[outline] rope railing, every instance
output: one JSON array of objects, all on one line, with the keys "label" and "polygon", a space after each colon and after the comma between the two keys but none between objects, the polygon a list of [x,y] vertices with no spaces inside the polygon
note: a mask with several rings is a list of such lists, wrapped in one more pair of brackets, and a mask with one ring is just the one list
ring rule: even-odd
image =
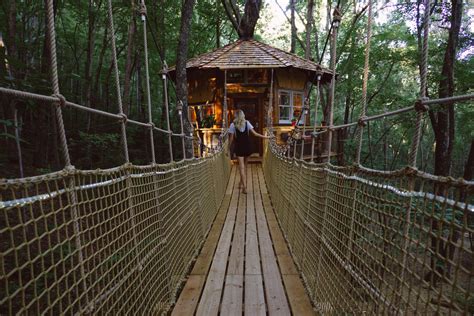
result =
[{"label": "rope railing", "polygon": [[[223,197],[230,172],[229,160],[222,149],[226,147],[226,132],[221,135],[218,147],[208,151],[205,158],[187,157],[183,147],[183,159],[178,162],[173,154],[172,137],[179,137],[184,141],[195,138],[184,133],[182,115],[178,112],[181,128],[180,133],[174,133],[171,129],[166,73],[164,77],[166,114],[166,129],[156,127],[152,119],[148,58],[145,2],[141,0],[140,14],[143,22],[143,31],[148,121],[142,122],[127,118],[123,111],[117,58],[115,50],[115,37],[111,36],[112,59],[118,110],[115,114],[70,102],[61,94],[57,69],[53,1],[48,0],[46,4],[48,41],[50,56],[52,92],[49,96],[0,86],[0,94],[37,101],[38,105],[54,106],[59,129],[61,150],[65,167],[61,171],[39,176],[17,179],[0,179],[0,234],[2,241],[0,248],[0,314],[156,314],[164,312],[174,304],[179,289],[209,230]],[[65,107],[117,120],[120,125],[124,165],[106,170],[78,170],[72,165],[62,115]],[[143,166],[132,165],[128,154],[127,125],[133,125],[148,129],[151,149],[151,164]],[[154,131],[168,136],[170,163],[156,164],[154,141]],[[108,1],[107,24],[110,34],[114,34],[112,2]]]},{"label": "rope railing", "polygon": [[317,164],[289,158],[277,151],[277,147],[271,146],[266,149],[264,156],[264,172],[267,185],[277,217],[315,307],[322,313],[345,314],[470,314],[472,310],[474,276],[471,262],[474,252],[468,237],[474,235],[474,194],[474,181],[433,176],[411,168],[388,172],[373,170],[359,166],[338,167],[325,163]]}]

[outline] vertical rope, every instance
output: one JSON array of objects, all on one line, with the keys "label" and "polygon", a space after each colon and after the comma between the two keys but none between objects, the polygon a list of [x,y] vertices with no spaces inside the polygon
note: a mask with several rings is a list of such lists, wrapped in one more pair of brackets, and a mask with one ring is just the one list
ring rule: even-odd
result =
[{"label": "vertical rope", "polygon": [[420,98],[415,105],[415,108],[417,112],[416,121],[415,132],[413,138],[412,145],[409,158],[409,165],[414,168],[416,168],[417,154],[421,137],[422,121],[425,109],[421,103],[426,97],[427,83],[427,79],[428,41],[429,34],[430,14],[430,0],[424,0],[423,38],[421,59],[420,82]]},{"label": "vertical rope", "polygon": [[149,136],[150,138],[150,146],[152,159],[152,163],[155,164],[156,162],[154,142],[154,133],[153,135],[154,126],[152,117],[151,102],[151,92],[150,85],[149,66],[148,54],[147,35],[147,30],[146,21],[147,13],[145,4],[145,0],[142,0],[141,3],[140,13],[143,24],[143,35],[145,62],[146,86],[147,101],[148,113],[148,122],[150,126]]},{"label": "vertical rope", "polygon": [[339,24],[341,20],[341,16],[338,7],[336,7],[333,14],[333,30],[331,44],[332,48],[331,57],[331,65],[332,75],[330,93],[330,107],[328,135],[327,154],[328,154],[327,161],[330,162],[331,158],[332,136],[333,123],[334,111],[334,104],[336,76],[336,61],[337,37]]},{"label": "vertical rope", "polygon": [[[415,131],[409,158],[410,159],[409,163],[410,167],[416,168],[417,153],[420,140],[423,115],[423,106],[420,101],[421,101],[426,97],[427,81],[427,70],[428,48],[429,23],[430,13],[430,0],[424,0],[424,29],[421,60],[420,83],[420,100],[414,105],[417,112]],[[403,229],[403,234],[404,242],[402,248],[402,252],[403,256],[401,265],[402,269],[399,280],[400,280],[397,287],[397,292],[400,293],[399,289],[402,285],[406,271],[406,266],[410,236],[409,235],[411,223],[412,203],[413,198],[410,196],[406,204],[405,225]],[[415,185],[415,178],[411,175],[408,181],[408,190],[413,192]],[[400,295],[397,298],[397,303],[402,299]]]},{"label": "vertical rope", "polygon": [[270,90],[269,101],[269,105],[267,113],[267,126],[269,129],[269,133],[272,133],[273,135],[273,98],[274,74],[274,70],[272,67],[271,72]]},{"label": "vertical rope", "polygon": [[316,137],[315,132],[316,134],[317,118],[318,105],[320,101],[320,82],[322,77],[322,73],[318,73],[317,76],[317,80],[316,95],[314,112],[315,114],[313,128],[312,136],[311,155],[311,162],[314,162],[314,150]]},{"label": "vertical rope", "polygon": [[[66,137],[66,135],[62,113],[62,106],[64,106],[66,101],[64,97],[60,94],[57,61],[54,9],[53,0],[47,0],[46,4],[47,16],[47,31],[49,36],[49,40],[47,44],[49,46],[50,54],[51,77],[53,93],[59,100],[55,110],[61,145],[61,149],[66,169],[67,169],[73,172],[74,168],[71,164]],[[74,175],[69,175],[68,185],[68,195],[71,201],[71,210],[73,221],[74,240],[78,253],[79,267],[81,278],[81,285],[83,290],[86,294],[86,306],[89,296],[84,265],[83,248],[80,236],[80,227],[78,217],[79,219],[77,208],[77,198],[75,190]],[[90,307],[86,307],[88,311]]]},{"label": "vertical rope", "polygon": [[368,2],[368,14],[367,31],[365,53],[365,59],[363,75],[362,100],[362,105],[356,137],[356,144],[358,144],[356,155],[356,164],[359,166],[363,140],[363,129],[366,124],[364,120],[366,116],[367,106],[367,91],[369,70],[370,54],[370,48],[372,32],[372,1],[370,0]]},{"label": "vertical rope", "polygon": [[310,102],[309,100],[309,96],[307,96],[305,104],[302,110],[303,112],[303,127],[301,137],[301,142],[300,159],[304,159],[304,155],[305,139],[304,139],[306,132],[306,118],[309,113],[309,106]]},{"label": "vertical rope", "polygon": [[[138,255],[137,227],[135,218],[136,214],[135,212],[134,197],[132,189],[133,185],[132,179],[130,175],[130,171],[131,167],[129,157],[127,137],[126,130],[127,116],[124,114],[121,94],[119,72],[117,58],[115,38],[115,33],[113,17],[112,0],[108,0],[108,24],[111,37],[112,60],[114,69],[115,79],[115,83],[117,96],[118,114],[123,118],[120,120],[122,144],[125,162],[127,165],[125,169],[127,194],[127,205],[130,212],[131,226],[132,230],[134,259],[136,262],[138,269],[141,270],[142,268]],[[132,11],[132,19],[134,13]]]},{"label": "vertical rope", "polygon": [[195,153],[194,140],[195,142],[194,135],[194,129],[195,131],[193,124],[190,124],[191,130],[190,134],[191,138],[191,150],[192,156],[191,154],[191,159],[194,159],[195,157]]},{"label": "vertical rope", "polygon": [[186,158],[186,157],[185,138],[183,122],[183,106],[182,101],[179,101],[178,104],[177,108],[179,117],[180,119],[180,124],[181,136],[180,136],[182,144],[183,156],[183,160],[187,159]]},{"label": "vertical rope", "polygon": [[124,155],[125,162],[129,164],[128,142],[127,144],[126,126],[127,118],[123,111],[123,107],[121,94],[119,72],[117,58],[115,38],[115,34],[113,18],[112,4],[111,0],[108,0],[108,24],[110,33],[112,54],[112,59],[115,77],[115,82],[117,97],[118,110],[118,114],[122,116],[121,124],[121,131],[122,143]]},{"label": "vertical rope", "polygon": [[172,143],[172,133],[170,125],[169,112],[168,91],[167,76],[167,72],[168,72],[166,63],[164,63],[163,74],[162,76],[164,88],[164,99],[166,114],[167,129],[168,133],[169,150],[170,158],[170,162],[174,162],[173,152]]},{"label": "vertical rope", "polygon": [[[49,37],[48,45],[50,52],[50,56],[51,77],[53,93],[59,100],[59,105],[64,105],[65,99],[60,94],[57,63],[56,42],[55,26],[53,0],[47,0],[47,30]],[[71,162],[69,153],[61,107],[60,106],[56,106],[55,112],[58,125],[59,134],[61,146],[61,150],[64,161],[66,167],[71,167]]]},{"label": "vertical rope", "polygon": [[223,114],[222,112],[223,118],[223,128],[224,130],[227,128],[228,124],[227,119],[228,121],[227,114],[228,109],[227,106],[227,70],[224,70],[224,95],[223,110]]}]

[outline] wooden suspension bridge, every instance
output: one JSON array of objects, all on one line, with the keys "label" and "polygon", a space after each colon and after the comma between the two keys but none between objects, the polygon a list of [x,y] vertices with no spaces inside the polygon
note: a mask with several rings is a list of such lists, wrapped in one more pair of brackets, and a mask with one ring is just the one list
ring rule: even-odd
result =
[{"label": "wooden suspension bridge", "polygon": [[[473,99],[471,95],[432,100],[425,99],[427,47],[424,43],[420,100],[412,107],[365,117],[370,31],[369,26],[364,83],[364,109],[358,122],[337,126],[331,120],[328,126],[308,127],[304,115],[309,108],[301,106],[298,121],[302,121],[303,134],[291,133],[286,143],[268,142],[260,146],[263,163],[251,164],[247,171],[248,193],[244,194],[238,189],[239,178],[226,153],[227,99],[248,85],[249,71],[243,72],[246,81],[227,92],[227,69],[220,76],[224,81],[223,130],[214,148],[205,147],[204,157],[186,156],[186,143],[194,144],[193,137],[184,133],[182,111],[180,107],[180,134],[171,131],[167,99],[167,126],[161,129],[153,124],[148,76],[148,123],[131,120],[124,115],[120,98],[120,84],[114,36],[111,45],[118,99],[118,113],[110,113],[68,101],[60,92],[56,55],[53,1],[47,0],[47,22],[52,73],[52,97],[0,86],[0,94],[55,106],[65,167],[61,171],[39,176],[16,179],[0,179],[0,228],[1,244],[0,314],[131,314],[170,313],[174,315],[262,315],[363,314],[472,314],[474,280],[472,264],[473,252],[468,240],[474,233],[472,225],[474,182],[430,175],[415,169],[423,114],[429,106]],[[65,106],[119,120],[125,165],[105,170],[78,170],[72,165],[62,116]],[[274,68],[253,74],[263,91],[257,91],[260,108],[268,101],[263,117],[269,134],[277,132],[272,120],[286,121],[287,117],[273,114],[275,90],[273,76],[286,67],[308,71],[312,79],[302,79],[303,83],[330,84],[333,103],[336,77],[334,57],[329,70],[252,40],[230,45],[222,51],[190,62],[204,68],[209,62],[224,63],[243,47],[251,55],[259,52]],[[359,164],[364,122],[415,110],[417,117],[409,168],[390,172],[367,169]],[[315,161],[314,150],[319,133],[328,133],[326,155],[329,160],[333,131],[358,125],[359,147],[355,166],[339,167]],[[127,125],[141,126],[149,131],[152,156],[150,165],[137,166],[130,163],[127,140]],[[156,132],[169,139],[170,163],[156,164],[154,140]],[[171,145],[173,136],[182,140],[183,160],[177,161]],[[305,161],[304,143],[297,149],[297,139],[311,138],[310,159]],[[334,13],[332,42],[334,49],[340,17]],[[108,0],[108,26],[114,35],[112,2]],[[299,100],[298,92],[286,90],[289,100]],[[144,22],[147,10],[141,10]]]}]

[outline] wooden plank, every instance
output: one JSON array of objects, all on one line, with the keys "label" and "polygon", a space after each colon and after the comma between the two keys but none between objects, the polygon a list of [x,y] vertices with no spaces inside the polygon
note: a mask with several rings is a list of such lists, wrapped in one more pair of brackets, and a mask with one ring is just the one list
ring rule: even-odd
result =
[{"label": "wooden plank", "polygon": [[224,284],[228,257],[229,254],[237,209],[239,194],[238,185],[238,181],[235,181],[231,200],[227,216],[212,263],[198,307],[196,315],[217,315],[219,310],[221,296]]},{"label": "wooden plank", "polygon": [[263,279],[262,275],[245,275],[245,315],[266,315],[266,307],[264,294],[263,283]]},{"label": "wooden plank", "polygon": [[243,272],[244,274],[245,234],[246,202],[247,198],[247,194],[240,194],[236,219],[232,242],[232,247],[230,252],[229,261],[227,269],[223,296],[221,306],[221,315],[242,315],[243,289],[244,283]]},{"label": "wooden plank", "polygon": [[255,212],[254,199],[253,178],[249,177],[248,185],[247,212],[246,239],[246,250],[245,254],[246,258],[245,267],[245,275],[252,275],[261,274],[260,255],[258,247],[258,242],[256,221]]},{"label": "wooden plank", "polygon": [[[282,275],[285,288],[293,315],[315,315],[310,299],[305,290],[297,269],[292,258],[279,226],[276,219],[268,194],[262,194],[263,205],[269,228],[273,242],[274,248],[276,249],[278,262]],[[263,174],[259,174],[259,181],[262,186]]]},{"label": "wooden plank", "polygon": [[302,282],[299,275],[283,275],[283,279],[290,303],[291,308],[293,315],[317,315],[313,308],[310,301],[309,297],[306,292]]},{"label": "wooden plank", "polygon": [[245,238],[245,230],[246,208],[246,194],[240,194],[238,204],[238,209],[236,218],[236,222],[234,230],[232,244],[232,248],[230,253],[229,262],[227,270],[227,275],[243,275],[244,269]]},{"label": "wooden plank", "polygon": [[258,245],[258,241],[256,220],[254,200],[254,190],[252,173],[249,172],[247,205],[246,238],[245,261],[245,315],[266,315],[266,307],[264,293],[263,282],[260,259],[260,254]]},{"label": "wooden plank", "polygon": [[238,166],[231,165],[232,171],[229,180],[229,184],[232,183],[232,185],[228,185],[226,189],[226,195],[232,195],[232,194],[234,187],[234,183],[237,177],[238,167]]},{"label": "wooden plank", "polygon": [[[215,250],[217,246],[217,242],[221,233],[224,223],[222,219],[225,219],[231,200],[231,195],[225,195],[220,207],[219,212],[213,224],[202,249],[196,261],[192,271],[184,287],[172,312],[172,315],[192,315],[195,311],[205,283],[206,278]],[[231,171],[231,176],[227,188],[233,189],[235,182],[236,169],[234,166]]]},{"label": "wooden plank", "polygon": [[268,193],[264,177],[263,172],[263,170],[260,164],[257,169],[257,173],[260,185],[260,189],[263,196],[263,194],[268,194]]},{"label": "wooden plank", "polygon": [[277,257],[279,264],[280,270],[282,275],[299,275],[297,268],[295,264],[291,255],[292,254],[286,253],[288,254],[283,254],[277,255]]},{"label": "wooden plank", "polygon": [[225,283],[224,294],[221,307],[221,315],[233,315],[240,316],[242,315],[243,295],[243,275],[227,275]]},{"label": "wooden plank", "polygon": [[272,239],[276,255],[284,255],[288,253],[288,249],[285,238],[284,238],[276,218],[273,211],[268,213],[266,210],[270,209],[273,210],[270,199],[268,194],[262,194],[262,199],[266,215],[267,215],[267,222],[270,229]]},{"label": "wooden plank", "polygon": [[199,297],[206,278],[204,275],[191,275],[188,279],[186,283],[184,288],[180,294],[178,301],[172,311],[171,315],[174,316],[189,315],[193,315],[197,305],[199,301]]},{"label": "wooden plank", "polygon": [[288,303],[283,285],[282,278],[277,263],[265,216],[260,191],[260,187],[257,172],[253,178],[255,187],[254,192],[255,207],[257,220],[258,237],[260,248],[265,287],[265,291],[268,311],[270,315],[290,315],[290,308]]},{"label": "wooden plank", "polygon": [[[193,275],[207,275],[210,266],[212,261],[217,244],[221,234],[222,228],[224,224],[230,204],[231,200],[231,195],[226,194],[222,203],[218,214],[215,220],[202,249],[190,274]],[[239,185],[235,183],[237,169],[234,165],[231,171],[231,175],[228,184],[227,189],[231,188],[233,190],[235,185]]]}]

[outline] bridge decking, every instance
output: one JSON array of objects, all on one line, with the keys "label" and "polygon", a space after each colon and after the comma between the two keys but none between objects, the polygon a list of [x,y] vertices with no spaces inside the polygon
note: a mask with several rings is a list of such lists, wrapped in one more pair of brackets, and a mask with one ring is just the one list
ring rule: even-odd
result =
[{"label": "bridge decking", "polygon": [[205,243],[173,310],[172,315],[239,315],[267,315],[310,315],[314,314],[311,304],[277,222],[270,201],[260,164],[250,164],[248,170],[248,194],[241,193],[238,188],[239,178],[237,167],[233,167],[223,202]]}]

